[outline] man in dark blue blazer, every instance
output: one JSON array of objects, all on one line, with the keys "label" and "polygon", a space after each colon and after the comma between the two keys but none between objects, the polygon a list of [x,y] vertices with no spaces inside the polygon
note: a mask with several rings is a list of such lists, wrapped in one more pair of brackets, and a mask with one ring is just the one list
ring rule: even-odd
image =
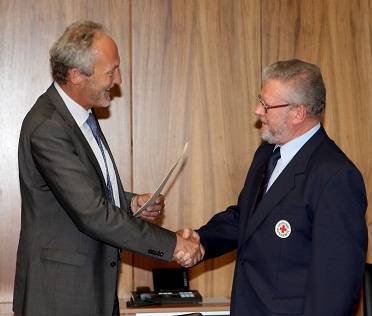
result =
[{"label": "man in dark blue blazer", "polygon": [[[288,60],[275,63],[264,70],[262,90],[255,112],[262,124],[261,136],[264,141],[255,154],[237,204],[216,215],[196,232],[184,229],[184,236],[201,240],[205,250],[205,260],[237,249],[237,256],[231,302],[231,315],[251,316],[276,315],[332,316],[352,315],[360,294],[367,244],[367,233],[365,219],[367,204],[365,188],[361,174],[354,165],[327,135],[320,122],[324,113],[326,92],[321,73],[317,66],[298,60]],[[182,264],[188,267],[192,264],[186,260]]]}]

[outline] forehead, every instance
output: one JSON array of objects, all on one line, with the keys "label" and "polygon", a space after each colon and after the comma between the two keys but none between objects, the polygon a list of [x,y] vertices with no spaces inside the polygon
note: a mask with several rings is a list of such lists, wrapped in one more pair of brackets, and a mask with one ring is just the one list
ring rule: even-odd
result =
[{"label": "forehead", "polygon": [[92,46],[93,51],[95,56],[95,65],[97,66],[114,67],[120,65],[120,59],[118,51],[118,47],[111,37],[103,33],[99,33]]},{"label": "forehead", "polygon": [[265,81],[264,81],[262,85],[261,94],[265,102],[269,103],[278,102],[284,102],[288,93],[288,86],[289,85],[284,82],[274,79],[269,79]]}]

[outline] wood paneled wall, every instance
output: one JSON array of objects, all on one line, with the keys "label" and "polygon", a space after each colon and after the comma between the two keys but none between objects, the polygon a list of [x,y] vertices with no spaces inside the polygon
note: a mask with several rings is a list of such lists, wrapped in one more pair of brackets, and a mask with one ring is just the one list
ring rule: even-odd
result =
[{"label": "wood paneled wall", "polygon": [[[185,142],[189,142],[188,159],[167,189],[166,215],[161,224],[173,230],[187,226],[197,228],[218,211],[235,202],[241,188],[254,151],[259,142],[254,115],[255,97],[260,88],[261,68],[277,60],[296,57],[317,63],[323,71],[328,91],[325,125],[328,132],[363,172],[370,200],[372,200],[371,150],[372,90],[371,80],[372,54],[372,3],[368,0],[150,0],[64,0],[0,0],[0,97],[1,151],[0,190],[0,302],[11,302],[12,296],[16,253],[20,223],[20,202],[17,163],[17,145],[21,121],[36,99],[50,84],[48,49],[67,25],[78,19],[90,19],[103,23],[118,43],[121,56],[123,84],[109,111],[100,113],[102,125],[113,152],[126,188],[137,192],[152,191],[181,151]],[[191,286],[198,289],[205,297],[230,295],[235,253],[203,263],[190,270]],[[127,252],[123,259],[119,296],[126,298],[136,285],[152,285],[150,272],[153,267],[168,266]],[[0,312],[11,307],[0,305]]]},{"label": "wood paneled wall", "polygon": [[[216,212],[235,202],[242,186],[251,154],[259,141],[252,126],[255,119],[251,109],[255,102],[255,93],[259,89],[260,67],[260,52],[256,49],[260,44],[259,17],[251,13],[259,11],[259,1],[218,1],[214,0],[202,1],[136,1],[132,2],[133,132],[133,181],[135,191],[152,191],[181,151],[185,142],[189,142],[188,159],[178,177],[168,191],[168,201],[163,225],[172,229],[188,226],[197,228],[204,223]],[[206,296],[229,295],[235,254],[204,263],[191,271],[191,285]],[[146,258],[135,256],[134,284],[140,284],[144,277],[151,285],[151,263]]]}]

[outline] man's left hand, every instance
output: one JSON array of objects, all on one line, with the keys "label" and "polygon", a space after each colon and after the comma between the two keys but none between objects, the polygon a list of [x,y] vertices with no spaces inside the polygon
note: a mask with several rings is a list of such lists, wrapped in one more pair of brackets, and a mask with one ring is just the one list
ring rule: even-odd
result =
[{"label": "man's left hand", "polygon": [[[147,221],[152,222],[156,220],[163,215],[163,211],[165,204],[164,202],[165,198],[163,195],[159,195],[156,200],[155,204],[152,205],[148,207],[144,210],[142,211],[141,216],[142,219]],[[136,195],[133,199],[131,204],[132,210],[134,213],[144,204],[150,199],[151,195],[150,193],[145,193],[147,194],[142,194]]]}]

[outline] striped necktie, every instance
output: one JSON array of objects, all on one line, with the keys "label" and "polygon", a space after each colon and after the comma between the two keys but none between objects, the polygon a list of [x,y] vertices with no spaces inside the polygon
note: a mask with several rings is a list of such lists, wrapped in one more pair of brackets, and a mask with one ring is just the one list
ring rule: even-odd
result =
[{"label": "striped necktie", "polygon": [[96,120],[93,114],[89,112],[89,116],[86,122],[90,128],[102,154],[105,166],[107,177],[106,185],[108,198],[111,203],[115,205],[112,186],[108,170],[108,167],[106,157],[101,139],[100,134],[101,136],[101,133]]}]

